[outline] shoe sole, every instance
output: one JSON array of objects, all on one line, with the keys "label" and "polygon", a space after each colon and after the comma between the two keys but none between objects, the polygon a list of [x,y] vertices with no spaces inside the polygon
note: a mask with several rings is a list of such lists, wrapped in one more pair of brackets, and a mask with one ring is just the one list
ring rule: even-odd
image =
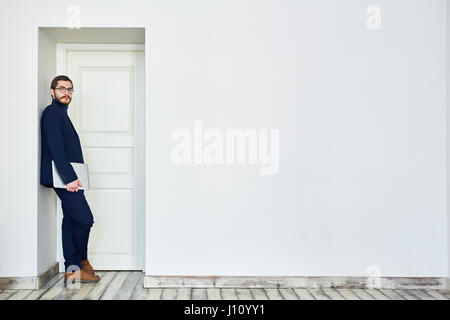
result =
[{"label": "shoe sole", "polygon": [[[98,280],[76,280],[73,282],[77,283],[75,282],[86,283],[95,283],[99,281],[100,279]],[[64,280],[64,284],[68,283],[67,282],[67,280]],[[71,282],[70,280],[69,282]]]}]

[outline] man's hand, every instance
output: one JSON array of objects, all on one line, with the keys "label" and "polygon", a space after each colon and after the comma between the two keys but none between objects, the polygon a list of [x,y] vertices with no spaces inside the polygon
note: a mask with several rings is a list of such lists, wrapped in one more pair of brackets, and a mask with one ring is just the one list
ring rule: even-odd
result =
[{"label": "man's hand", "polygon": [[67,191],[72,192],[77,192],[79,186],[82,186],[82,184],[79,179],[78,179],[71,182],[66,185]]}]

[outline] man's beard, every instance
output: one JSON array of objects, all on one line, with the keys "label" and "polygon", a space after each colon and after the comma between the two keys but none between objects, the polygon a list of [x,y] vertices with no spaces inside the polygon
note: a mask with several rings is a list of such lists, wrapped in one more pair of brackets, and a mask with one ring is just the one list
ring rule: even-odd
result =
[{"label": "man's beard", "polygon": [[[71,101],[72,100],[68,97],[60,97],[62,98],[57,98],[57,101],[61,103],[61,104],[68,105]],[[68,100],[66,99],[63,100],[63,98],[68,98]]]}]

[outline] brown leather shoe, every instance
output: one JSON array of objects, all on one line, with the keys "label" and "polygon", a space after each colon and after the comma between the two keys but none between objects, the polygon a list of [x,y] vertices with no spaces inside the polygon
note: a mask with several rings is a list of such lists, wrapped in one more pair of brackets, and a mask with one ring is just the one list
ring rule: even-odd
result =
[{"label": "brown leather shoe", "polygon": [[[100,277],[96,275],[93,275],[81,269],[73,272],[65,272],[64,278],[65,276],[64,283],[66,283],[68,279],[69,281],[73,281],[74,280],[75,282],[79,281],[82,283],[87,283],[98,282],[100,279]],[[69,276],[70,277],[72,278],[69,280]]]},{"label": "brown leather shoe", "polygon": [[93,275],[95,275],[95,273],[93,268],[90,264],[88,260],[88,259],[84,260],[81,260],[80,262],[82,269],[83,270]]}]

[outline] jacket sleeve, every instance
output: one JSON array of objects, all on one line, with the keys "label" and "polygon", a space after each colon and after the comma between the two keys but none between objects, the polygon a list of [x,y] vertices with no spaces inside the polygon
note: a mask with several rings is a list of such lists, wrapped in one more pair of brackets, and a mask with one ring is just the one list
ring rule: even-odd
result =
[{"label": "jacket sleeve", "polygon": [[67,184],[78,179],[76,174],[65,153],[64,141],[62,133],[62,118],[58,114],[56,110],[48,110],[45,116],[43,123],[45,131],[45,135],[51,156],[55,163],[56,168],[62,179],[65,184]]}]

